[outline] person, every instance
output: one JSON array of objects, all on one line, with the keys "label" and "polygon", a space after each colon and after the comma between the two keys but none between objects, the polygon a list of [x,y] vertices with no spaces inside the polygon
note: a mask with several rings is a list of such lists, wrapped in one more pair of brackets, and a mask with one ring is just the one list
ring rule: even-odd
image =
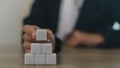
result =
[{"label": "person", "polygon": [[115,22],[120,22],[120,1],[118,0],[35,0],[34,4],[32,5],[32,9],[30,15],[24,20],[23,29],[24,34],[23,37],[23,45],[26,52],[30,50],[30,43],[35,42],[36,42],[35,37],[36,35],[35,30],[38,29],[47,29],[48,31],[48,37],[49,39],[53,39],[55,36],[55,40],[51,40],[54,41],[56,41],[54,49],[54,52],[58,53],[60,52],[62,47],[62,43],[64,43],[66,45],[75,47],[78,46],[90,47],[103,48],[119,48],[120,46],[120,30],[113,30],[112,27]]}]

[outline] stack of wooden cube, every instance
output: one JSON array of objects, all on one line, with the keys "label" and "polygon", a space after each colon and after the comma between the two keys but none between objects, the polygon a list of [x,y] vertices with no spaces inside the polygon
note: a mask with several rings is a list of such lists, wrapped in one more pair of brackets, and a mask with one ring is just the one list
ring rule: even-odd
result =
[{"label": "stack of wooden cube", "polygon": [[53,46],[52,42],[48,42],[47,34],[47,30],[42,29],[36,30],[36,41],[40,41],[36,43],[31,43],[31,52],[29,53],[25,53],[24,58],[24,63],[27,64],[56,64],[56,54],[54,53],[52,53],[52,49],[53,51],[52,47],[53,49],[52,44]]}]

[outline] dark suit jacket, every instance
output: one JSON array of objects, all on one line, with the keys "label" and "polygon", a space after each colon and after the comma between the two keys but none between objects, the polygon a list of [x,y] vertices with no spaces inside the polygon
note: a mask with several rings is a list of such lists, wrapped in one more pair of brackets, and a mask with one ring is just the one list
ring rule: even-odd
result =
[{"label": "dark suit jacket", "polygon": [[[85,0],[85,1],[82,8],[81,12],[79,16],[79,18],[76,25],[74,29],[78,29],[82,31],[94,33],[100,33],[105,38],[105,42],[104,45],[99,46],[99,47],[106,48],[116,48],[120,47],[120,31],[116,31],[112,30],[112,26],[116,20],[117,21],[120,22],[120,0]],[[32,7],[31,13],[29,17],[27,17],[24,21],[24,25],[28,24],[31,25],[36,25],[43,28],[47,28],[51,29],[55,34],[57,29],[58,24],[59,10],[60,5],[61,1],[62,0],[36,0]],[[57,39],[56,47],[55,52],[59,52],[61,49],[61,43],[59,39]]]}]

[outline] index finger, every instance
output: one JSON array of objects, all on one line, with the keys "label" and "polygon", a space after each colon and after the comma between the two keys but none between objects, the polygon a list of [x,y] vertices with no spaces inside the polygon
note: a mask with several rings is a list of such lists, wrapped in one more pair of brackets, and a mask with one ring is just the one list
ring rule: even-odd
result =
[{"label": "index finger", "polygon": [[33,26],[29,25],[25,25],[23,28],[23,32],[27,33],[31,38],[33,36],[31,35],[37,31],[35,30],[40,28],[39,27],[32,25]]}]

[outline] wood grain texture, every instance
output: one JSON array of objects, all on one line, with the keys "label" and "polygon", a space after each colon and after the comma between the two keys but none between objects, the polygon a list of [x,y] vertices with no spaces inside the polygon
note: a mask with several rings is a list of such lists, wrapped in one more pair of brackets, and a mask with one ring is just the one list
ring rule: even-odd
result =
[{"label": "wood grain texture", "polygon": [[120,49],[103,50],[97,49],[76,49],[67,47],[63,47],[63,48],[62,52],[58,55],[58,64],[56,65],[44,65],[46,66],[42,65],[25,65],[24,62],[24,57],[23,59],[24,55],[22,49],[23,48],[19,45],[0,45],[0,68],[119,68],[120,66]]}]

